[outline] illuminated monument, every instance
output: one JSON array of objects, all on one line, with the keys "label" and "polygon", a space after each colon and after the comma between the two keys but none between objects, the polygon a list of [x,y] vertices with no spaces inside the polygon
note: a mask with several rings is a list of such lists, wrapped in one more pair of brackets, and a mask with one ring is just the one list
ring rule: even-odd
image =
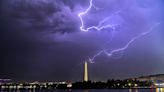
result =
[{"label": "illuminated monument", "polygon": [[88,79],[88,68],[87,61],[85,61],[84,66],[84,81],[86,81],[87,83]]}]

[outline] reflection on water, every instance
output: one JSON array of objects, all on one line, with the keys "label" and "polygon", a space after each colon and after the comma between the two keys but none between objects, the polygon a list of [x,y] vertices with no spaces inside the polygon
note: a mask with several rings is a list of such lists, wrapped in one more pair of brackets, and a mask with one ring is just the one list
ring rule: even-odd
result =
[{"label": "reflection on water", "polygon": [[85,90],[82,92],[89,92],[89,90]]},{"label": "reflection on water", "polygon": [[156,88],[156,92],[164,92],[164,88]]},{"label": "reflection on water", "polygon": [[[18,90],[0,90],[0,92],[36,92],[36,90],[32,89],[34,90],[22,90],[16,89]],[[38,91],[37,90],[37,92],[38,92]],[[48,90],[48,92],[49,92],[49,91]]]},{"label": "reflection on water", "polygon": [[140,89],[134,88],[136,89],[96,89],[82,90],[33,90],[35,89],[29,90],[9,90],[5,91],[7,90],[4,91],[0,90],[0,92],[164,92],[164,88],[149,89]]},{"label": "reflection on water", "polygon": [[138,89],[129,89],[129,92],[139,92]]}]

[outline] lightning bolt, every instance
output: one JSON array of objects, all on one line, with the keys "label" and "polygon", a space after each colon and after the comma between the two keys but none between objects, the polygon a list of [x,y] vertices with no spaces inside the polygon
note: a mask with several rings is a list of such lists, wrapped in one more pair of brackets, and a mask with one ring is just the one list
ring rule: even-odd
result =
[{"label": "lightning bolt", "polygon": [[106,50],[101,50],[91,58],[89,58],[88,62],[93,63],[94,63],[95,58],[103,53],[104,53],[109,57],[110,57],[115,53],[120,52],[125,50],[134,42],[138,39],[146,35],[147,35],[153,31],[155,30],[152,30],[161,24],[159,23],[157,23],[153,25],[149,30],[150,31],[143,32],[138,35],[134,37],[123,47],[116,49],[113,50],[109,52]]},{"label": "lightning bolt", "polygon": [[155,28],[161,23],[157,23],[151,27],[149,31],[143,32],[136,36],[131,39],[124,47],[113,50],[111,52],[107,52],[105,49],[104,52],[107,56],[112,56],[114,53],[122,51],[128,48],[129,46],[130,45],[136,40],[152,32],[154,28]]},{"label": "lightning bolt", "polygon": [[[90,11],[92,7],[98,9],[97,7],[93,5],[93,0],[90,0],[90,2],[89,6],[85,11],[78,14],[78,16],[81,22],[80,30],[86,32],[93,30],[102,31],[102,30],[107,28],[111,28],[113,29],[112,32],[114,32],[116,27],[121,24],[108,24],[106,25],[104,24],[112,18],[112,16],[114,16],[120,12],[121,11],[118,11],[114,13],[109,17],[107,17],[101,21],[99,22],[97,26],[92,26],[85,29],[84,28],[84,22],[82,17]],[[108,50],[103,49],[101,50],[93,56],[94,57],[89,58],[88,62],[93,63],[94,63],[95,58],[102,54],[103,53],[104,53],[109,57],[110,57],[114,54],[125,50],[134,42],[138,39],[152,32],[154,28],[156,28],[159,24],[160,26],[160,23],[156,23],[148,30],[150,31],[143,32],[134,37],[129,41],[128,42],[128,43],[123,46],[123,47],[112,50],[109,52],[108,51]],[[110,41],[106,43],[107,45]],[[111,39],[112,41],[112,38]]]},{"label": "lightning bolt", "polygon": [[86,29],[84,29],[84,22],[82,16],[83,16],[89,12],[89,9],[90,11],[92,7],[98,9],[97,7],[93,5],[93,0],[90,0],[90,4],[88,8],[87,7],[86,11],[79,13],[78,16],[80,19],[81,23],[80,30],[86,32],[87,32],[94,29],[98,31],[101,31],[102,29],[111,28],[115,31],[115,27],[121,24],[114,24],[102,25],[113,17],[111,16],[113,16],[119,13],[121,11],[118,11],[114,13],[109,17],[106,18],[99,22],[100,23],[96,26],[93,26],[89,27]]}]

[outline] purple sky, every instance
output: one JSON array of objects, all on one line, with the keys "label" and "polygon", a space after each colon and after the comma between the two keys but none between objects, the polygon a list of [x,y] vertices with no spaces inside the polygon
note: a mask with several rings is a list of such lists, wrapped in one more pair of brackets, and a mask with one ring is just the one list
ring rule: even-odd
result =
[{"label": "purple sky", "polygon": [[[81,63],[85,60],[93,56],[102,49],[104,43],[108,42],[112,35],[111,29],[105,29],[100,32],[93,30],[86,32],[82,32],[79,27],[81,26],[80,20],[77,14],[86,10],[89,5],[89,0],[0,0],[0,35],[1,39],[0,50],[1,55],[0,64],[0,78],[10,78],[19,81],[32,81],[36,80],[43,81],[70,80],[74,81],[83,79],[83,66]],[[113,78],[125,78],[153,74],[164,73],[164,33],[163,29],[164,13],[163,9],[164,7],[164,0],[93,0],[94,5],[100,9],[97,10],[93,8],[83,17],[86,28],[90,26],[98,24],[99,21],[117,11],[121,11],[120,13],[114,16],[107,23],[121,24],[116,29],[113,40],[103,47],[109,50],[122,47],[131,39],[138,34],[149,30],[153,24],[159,22],[162,23],[149,34],[137,40],[132,44],[125,51],[118,53],[112,57],[108,57],[104,54],[102,54],[96,58],[94,64],[89,64],[89,76],[91,80],[105,80]]]}]

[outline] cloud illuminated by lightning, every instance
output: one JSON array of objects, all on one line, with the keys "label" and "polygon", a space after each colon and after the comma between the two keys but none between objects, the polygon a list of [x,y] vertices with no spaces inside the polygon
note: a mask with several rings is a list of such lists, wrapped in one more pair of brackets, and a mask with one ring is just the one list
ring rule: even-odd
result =
[{"label": "cloud illuminated by lightning", "polygon": [[97,7],[93,5],[93,0],[90,0],[90,4],[88,8],[83,12],[79,13],[78,16],[80,19],[81,23],[80,30],[86,32],[87,32],[94,29],[94,30],[101,31],[102,29],[111,28],[114,30],[116,29],[114,28],[120,24],[112,24],[102,25],[113,17],[111,16],[113,16],[119,13],[121,11],[118,11],[114,13],[109,17],[107,17],[101,21],[99,23],[97,26],[93,26],[89,27],[86,29],[84,29],[84,22],[82,17],[89,12],[89,9],[90,11],[92,7],[98,9]]},{"label": "cloud illuminated by lightning", "polygon": [[104,53],[109,57],[110,57],[114,54],[118,52],[124,51],[125,50],[136,40],[152,32],[154,29],[155,28],[159,25],[161,24],[159,23],[157,23],[153,25],[149,30],[150,31],[143,32],[138,35],[134,37],[123,47],[112,50],[109,52],[106,50],[101,50],[91,58],[89,58],[89,62],[92,63],[94,63],[94,59],[101,54]]},{"label": "cloud illuminated by lightning", "polygon": [[[95,8],[95,6],[93,4],[93,0],[90,0],[90,2],[89,6],[85,11],[78,14],[78,16],[80,19],[81,23],[80,30],[86,32],[93,30],[102,31],[102,30],[107,28],[111,28],[113,29],[112,32],[114,32],[116,27],[117,26],[121,24],[111,24],[103,25],[113,17],[111,16],[114,16],[120,12],[121,11],[118,11],[114,13],[109,17],[107,17],[101,21],[99,23],[97,26],[91,26],[85,29],[84,28],[84,22],[82,17],[90,11],[92,7]],[[125,50],[136,40],[150,33],[155,29],[153,28],[155,28],[161,23],[156,23],[148,30],[150,31],[143,32],[134,37],[129,41],[128,42],[128,43],[123,46],[123,47],[112,50],[108,52],[109,51],[105,49],[101,50],[91,58],[89,58],[88,62],[93,63],[94,63],[94,60],[95,58],[103,53],[104,53],[109,57],[110,57],[114,54]],[[107,42],[107,45],[109,42],[111,41]],[[96,9],[98,9],[97,6]]]},{"label": "cloud illuminated by lightning", "polygon": [[120,51],[122,51],[128,48],[130,44],[134,43],[133,42],[141,37],[146,35],[152,32],[154,28],[158,26],[160,23],[157,23],[151,27],[150,30],[139,34],[139,35],[132,38],[124,47],[113,50],[110,52],[106,52],[108,51],[104,50],[104,53],[106,53],[106,55],[110,56],[114,55],[112,54]]}]

